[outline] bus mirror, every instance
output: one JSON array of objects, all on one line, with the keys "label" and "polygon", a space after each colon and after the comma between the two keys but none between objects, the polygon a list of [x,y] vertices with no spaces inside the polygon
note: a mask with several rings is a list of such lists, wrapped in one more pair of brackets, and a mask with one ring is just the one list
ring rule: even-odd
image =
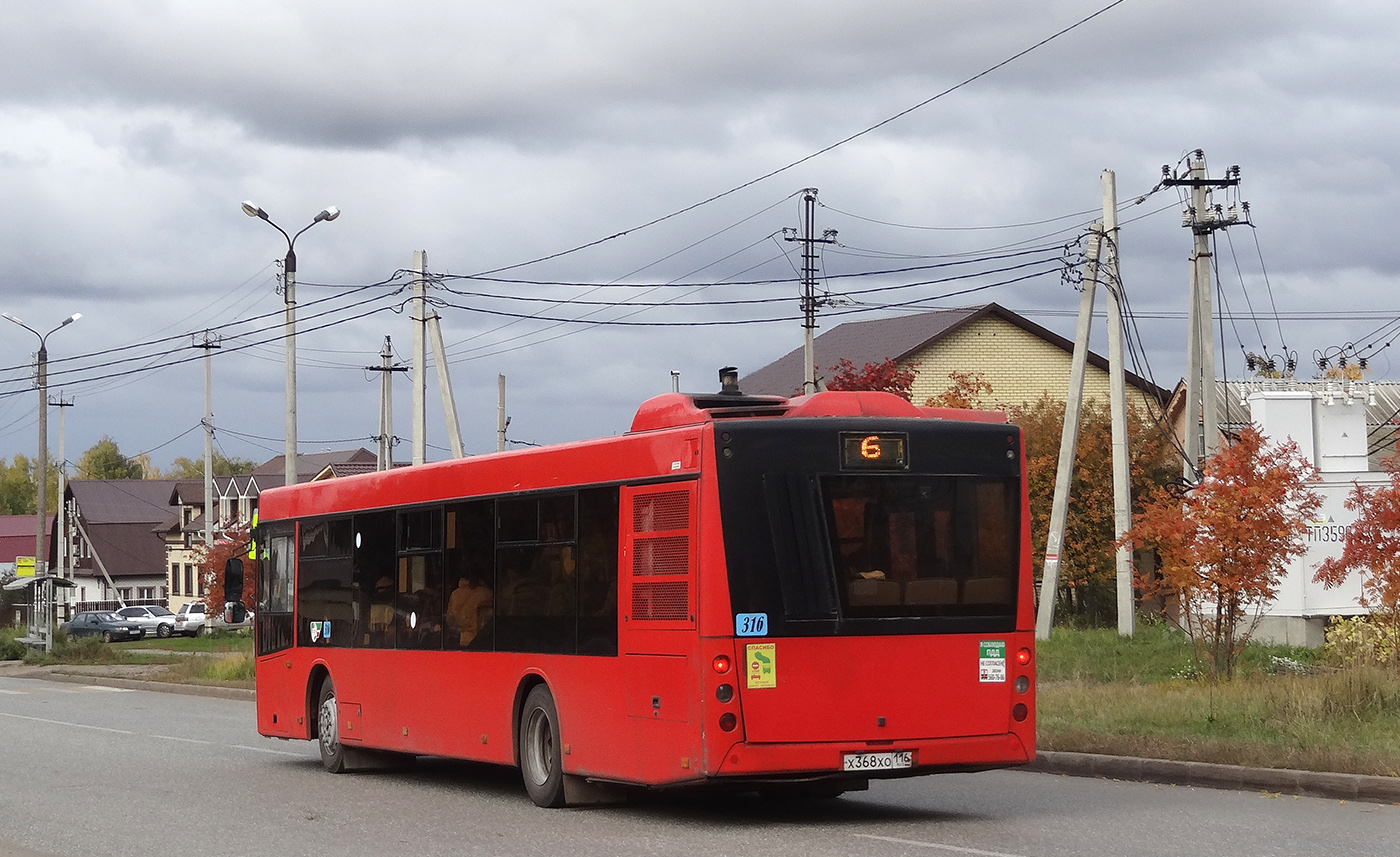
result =
[{"label": "bus mirror", "polygon": [[225,564],[224,575],[224,601],[241,603],[244,584],[244,562],[240,559],[235,557],[227,560]]}]

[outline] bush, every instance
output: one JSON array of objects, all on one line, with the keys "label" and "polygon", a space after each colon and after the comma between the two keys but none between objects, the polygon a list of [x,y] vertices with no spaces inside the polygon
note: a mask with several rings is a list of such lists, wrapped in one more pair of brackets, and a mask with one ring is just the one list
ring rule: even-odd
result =
[{"label": "bush", "polygon": [[17,628],[0,628],[0,661],[7,660],[22,660],[27,653],[27,648],[23,643],[17,642],[15,638],[20,634]]},{"label": "bush", "polygon": [[1392,624],[1377,622],[1366,616],[1332,618],[1325,633],[1324,654],[1328,661],[1338,666],[1348,667],[1367,666],[1394,666],[1400,663],[1400,629]]}]

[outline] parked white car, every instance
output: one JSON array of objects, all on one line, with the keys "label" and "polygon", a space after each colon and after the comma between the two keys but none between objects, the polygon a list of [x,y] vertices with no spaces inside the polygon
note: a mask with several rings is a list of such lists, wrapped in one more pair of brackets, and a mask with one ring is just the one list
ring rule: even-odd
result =
[{"label": "parked white car", "polygon": [[203,602],[196,601],[183,605],[175,615],[173,633],[193,637],[199,635],[206,625],[206,608]]},{"label": "parked white car", "polygon": [[161,638],[169,638],[174,631],[176,615],[164,607],[157,605],[136,605],[122,608],[116,611],[116,615],[124,619],[140,624],[146,633]]},{"label": "parked white car", "polygon": [[208,616],[204,602],[192,602],[182,606],[174,618],[174,633],[193,637],[203,633],[244,631],[251,628],[253,624],[253,611],[247,611],[243,621],[235,623],[226,622],[223,613]]}]

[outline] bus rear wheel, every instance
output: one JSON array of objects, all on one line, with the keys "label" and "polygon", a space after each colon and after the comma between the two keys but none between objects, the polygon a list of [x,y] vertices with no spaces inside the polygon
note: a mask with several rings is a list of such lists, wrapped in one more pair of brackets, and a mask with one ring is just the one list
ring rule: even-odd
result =
[{"label": "bus rear wheel", "polygon": [[562,807],[565,803],[564,784],[560,750],[560,731],[556,706],[547,687],[543,684],[535,686],[527,695],[521,714],[518,736],[518,754],[524,784],[531,799],[538,806],[546,808]]},{"label": "bus rear wheel", "polygon": [[318,743],[321,760],[326,770],[331,773],[343,773],[346,768],[346,751],[340,741],[338,731],[338,710],[333,682],[328,676],[322,683],[318,701],[317,718]]}]

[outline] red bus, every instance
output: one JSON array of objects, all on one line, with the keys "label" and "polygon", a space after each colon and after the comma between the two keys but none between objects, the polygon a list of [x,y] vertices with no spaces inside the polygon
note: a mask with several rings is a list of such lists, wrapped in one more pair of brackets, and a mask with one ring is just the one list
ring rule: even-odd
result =
[{"label": "red bus", "polygon": [[920,409],[891,394],[827,392],[794,398],[743,395],[725,373],[724,390],[712,395],[665,394],[645,402],[626,435],[467,458],[269,490],[260,497],[256,726],[263,736],[317,740],[325,767],[334,773],[393,754],[442,756],[519,766],[530,797],[541,807],[587,802],[619,784],[658,788],[706,785],[825,797],[867,787],[869,779],[1022,765],[1034,758],[1033,626],[1029,521],[1020,430],[983,412]]}]

